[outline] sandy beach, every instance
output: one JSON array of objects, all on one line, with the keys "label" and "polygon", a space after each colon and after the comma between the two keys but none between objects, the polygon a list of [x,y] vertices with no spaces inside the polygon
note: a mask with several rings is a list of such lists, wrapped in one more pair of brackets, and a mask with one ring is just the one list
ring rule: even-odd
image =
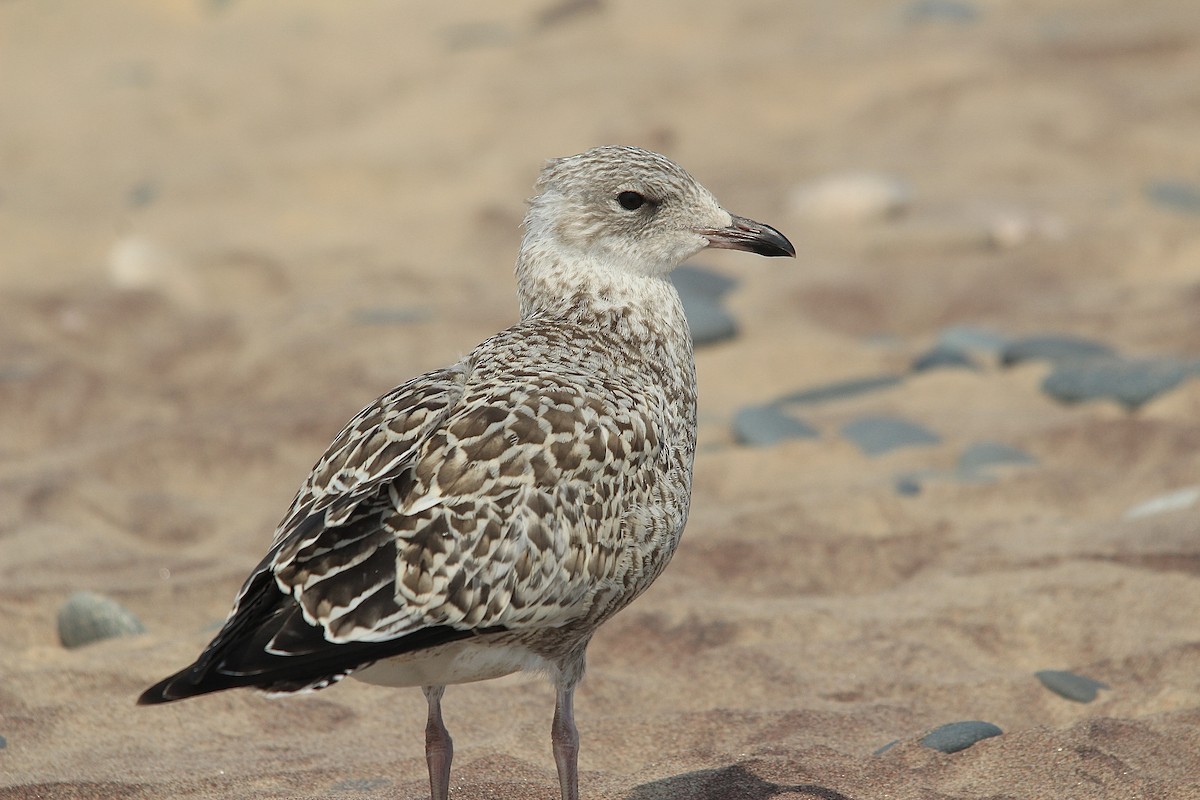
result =
[{"label": "sandy beach", "polygon": [[[123,0],[113,3],[7,1],[0,6],[0,799],[427,798],[421,694],[346,681],[320,693],[281,699],[231,691],[155,708],[133,705],[143,688],[190,662],[211,638],[303,477],[345,420],[386,389],[456,358],[517,318],[512,271],[526,199],[543,161],[605,143],[639,144],[677,159],[731,209],[779,227],[798,247],[797,261],[703,252],[697,274],[728,279],[709,299],[725,331],[697,348],[701,441],[690,522],[676,558],[656,586],[597,633],[577,698],[582,796],[591,800],[836,800],[1200,798],[1200,14],[1190,2],[1102,0],[638,3],[628,0],[330,4],[307,0]],[[449,688],[443,706],[456,746],[453,798],[558,798],[549,734],[554,690],[536,676]],[[69,648],[59,640],[58,612],[80,590],[120,604],[146,631]],[[975,721],[1003,731],[951,753],[922,743],[939,726]],[[1043,670],[1066,672],[1066,687],[1097,687],[1093,700],[1070,699],[1037,678]]]}]

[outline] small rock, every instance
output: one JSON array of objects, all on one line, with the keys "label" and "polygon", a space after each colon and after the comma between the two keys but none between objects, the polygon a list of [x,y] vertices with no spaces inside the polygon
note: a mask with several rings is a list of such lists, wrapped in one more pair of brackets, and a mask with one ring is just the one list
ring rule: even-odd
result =
[{"label": "small rock", "polygon": [[1146,196],[1154,205],[1178,212],[1192,214],[1200,214],[1200,185],[1193,183],[1178,181],[1156,181],[1147,185],[1145,192]]},{"label": "small rock", "polygon": [[1134,519],[1172,511],[1188,509],[1200,503],[1200,487],[1189,487],[1158,496],[1134,506],[1125,512],[1124,519]]},{"label": "small rock", "polygon": [[1059,217],[1018,212],[998,212],[988,219],[987,226],[990,244],[996,249],[1011,249],[1022,245],[1036,237],[1059,241],[1066,237],[1066,224]]},{"label": "small rock", "polygon": [[538,18],[538,26],[544,28],[565,22],[574,18],[579,15],[595,13],[603,9],[603,3],[599,0],[557,0],[539,13]]},{"label": "small rock", "polygon": [[962,473],[973,474],[988,467],[996,466],[1025,465],[1035,464],[1037,459],[1019,448],[999,442],[989,441],[983,441],[970,444],[960,456],[958,462],[958,468]]},{"label": "small rock", "polygon": [[2,735],[0,735],[0,750],[5,749],[7,745],[6,738]]},{"label": "small rock", "polygon": [[813,404],[852,397],[901,384],[905,378],[901,375],[881,375],[847,380],[791,393],[780,398],[777,402],[781,404]]},{"label": "small rock", "polygon": [[737,285],[736,281],[719,273],[696,266],[686,265],[671,272],[670,279],[680,295],[692,334],[693,344],[699,346],[731,338],[736,335],[738,329],[737,322],[722,305],[722,297]]},{"label": "small rock", "polygon": [[176,301],[191,305],[198,305],[202,298],[201,287],[196,277],[176,255],[158,243],[143,236],[131,235],[122,238],[115,242],[108,253],[107,265],[109,278],[113,286],[124,291],[149,291],[158,292]]},{"label": "small rock", "polygon": [[1088,703],[1096,699],[1098,689],[1110,689],[1108,685],[1090,678],[1067,671],[1053,670],[1043,670],[1035,673],[1035,677],[1049,690],[1067,699],[1082,703]]},{"label": "small rock", "polygon": [[969,3],[952,0],[919,0],[909,4],[905,11],[905,19],[911,23],[934,22],[946,22],[958,24],[968,24],[976,21],[979,16],[979,11],[975,6]]},{"label": "small rock", "polygon": [[792,212],[814,221],[859,223],[896,217],[905,211],[910,204],[912,192],[906,183],[890,176],[868,173],[849,173],[829,177],[797,187],[792,193],[789,201]]},{"label": "small rock", "polygon": [[426,308],[384,307],[355,309],[352,313],[352,319],[355,324],[364,325],[401,325],[427,321],[433,317],[432,312]]},{"label": "small rock", "polygon": [[698,347],[733,338],[738,332],[737,322],[721,305],[719,301],[704,295],[681,293],[681,298],[694,346]]},{"label": "small rock", "polygon": [[1000,735],[1004,732],[996,725],[981,721],[963,721],[943,725],[926,734],[920,741],[920,745],[948,754],[963,750],[984,739]]},{"label": "small rock", "polygon": [[935,346],[916,358],[911,365],[911,370],[915,372],[921,372],[933,369],[946,368],[962,368],[974,370],[979,370],[978,366],[968,354],[960,350],[939,345]]},{"label": "small rock", "polygon": [[922,489],[921,476],[911,473],[896,476],[894,483],[895,491],[899,494],[906,496],[914,496],[920,493]]},{"label": "small rock", "polygon": [[1111,347],[1099,341],[1066,335],[1041,335],[1021,338],[1008,343],[1000,352],[1000,361],[1006,367],[1029,361],[1046,361],[1057,364],[1069,361],[1102,356],[1111,356],[1115,354]]},{"label": "small rock", "polygon": [[933,445],[941,441],[940,437],[925,427],[901,418],[886,416],[867,416],[850,421],[841,428],[841,434],[852,441],[865,455],[876,456],[902,447]]},{"label": "small rock", "polygon": [[155,182],[147,180],[135,184],[129,191],[127,195],[127,204],[132,208],[141,208],[150,205],[158,197],[159,191],[159,187]]},{"label": "small rock", "polygon": [[91,592],[83,591],[72,594],[58,612],[57,622],[60,641],[66,648],[75,648],[92,642],[124,635],[144,633],[146,629],[133,613],[112,599]]},{"label": "small rock", "polygon": [[765,446],[784,440],[800,438],[818,438],[819,432],[810,425],[785,413],[774,405],[744,407],[737,412],[733,421],[733,432],[736,441],[741,444],[756,446]]},{"label": "small rock", "polygon": [[879,748],[873,752],[873,755],[881,755],[889,750],[901,741],[900,739],[895,739]]},{"label": "small rock", "polygon": [[978,351],[993,354],[999,354],[1010,342],[1009,338],[990,330],[969,326],[953,326],[943,329],[938,335],[936,347],[962,352],[969,352]]},{"label": "small rock", "polygon": [[737,286],[737,281],[720,273],[705,268],[692,265],[683,265],[672,271],[669,275],[669,279],[681,295],[687,293],[709,297],[713,299],[720,299],[730,291]]},{"label": "small rock", "polygon": [[1111,398],[1132,411],[1162,393],[1172,389],[1192,374],[1189,365],[1174,358],[1134,359],[1115,357],[1097,357],[1061,363],[1042,382],[1042,391],[1061,402],[1073,403],[1096,399]]}]

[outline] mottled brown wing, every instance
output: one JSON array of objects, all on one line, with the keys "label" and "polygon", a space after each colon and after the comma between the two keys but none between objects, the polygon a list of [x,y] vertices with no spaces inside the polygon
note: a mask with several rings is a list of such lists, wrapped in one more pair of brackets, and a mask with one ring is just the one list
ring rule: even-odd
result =
[{"label": "mottled brown wing", "polygon": [[342,526],[362,501],[379,491],[380,487],[413,466],[420,444],[444,422],[462,396],[468,373],[463,363],[414,378],[387,393],[362,410],[343,428],[316,464],[275,532],[274,544],[278,545],[296,531],[301,522],[316,514],[324,514],[324,524],[329,527]]},{"label": "mottled brown wing", "polygon": [[435,625],[461,630],[508,629],[565,624],[587,612],[589,597],[621,577],[620,557],[630,549],[623,528],[644,528],[649,496],[640,504],[630,501],[645,482],[658,452],[657,438],[639,406],[619,388],[580,377],[526,374],[497,385],[471,388],[447,418],[421,440],[410,473],[340,519],[342,523],[281,544],[275,559],[277,582],[298,600],[308,621],[322,627],[331,643],[383,642]]},{"label": "mottled brown wing", "polygon": [[195,664],[146,691],[140,702],[155,703],[243,685],[284,692],[322,687],[373,661],[477,635],[567,625],[612,602],[626,602],[648,584],[642,536],[676,527],[685,498],[663,495],[654,479],[661,447],[644,407],[663,398],[634,397],[625,387],[589,376],[500,372],[483,379],[468,365],[432,373],[397,388],[355,417],[319,462],[280,527],[274,546],[243,586],[227,623]]}]

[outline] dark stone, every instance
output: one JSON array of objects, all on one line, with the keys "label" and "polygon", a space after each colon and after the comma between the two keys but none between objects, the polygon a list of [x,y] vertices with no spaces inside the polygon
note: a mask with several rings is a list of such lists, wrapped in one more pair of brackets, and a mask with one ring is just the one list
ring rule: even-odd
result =
[{"label": "dark stone", "polygon": [[721,298],[738,285],[737,281],[720,273],[693,265],[683,265],[672,271],[669,275],[670,280],[680,294],[688,293],[696,295],[706,296],[715,300]]},{"label": "dark stone", "polygon": [[953,753],[967,748],[984,739],[1000,735],[1004,732],[996,725],[986,722],[973,720],[952,723],[941,726],[926,734],[920,741],[920,745],[945,753]]},{"label": "dark stone", "polygon": [[720,305],[720,301],[707,296],[688,292],[680,294],[694,346],[698,347],[733,338],[738,333],[737,321]]},{"label": "dark stone", "polygon": [[975,22],[979,17],[979,11],[975,5],[957,0],[918,0],[909,4],[905,12],[905,19],[911,23],[936,22],[946,22],[958,24],[966,24]]},{"label": "dark stone", "polygon": [[139,208],[147,206],[154,202],[157,198],[159,194],[159,189],[157,184],[148,180],[140,182],[132,187],[129,191],[127,198],[128,205],[132,208]]},{"label": "dark stone", "polygon": [[58,613],[57,622],[60,641],[66,648],[73,648],[105,639],[126,635],[143,633],[146,629],[133,613],[112,599],[90,592],[82,591],[71,595]]},{"label": "dark stone", "polygon": [[879,375],[842,381],[799,391],[783,396],[776,402],[780,404],[813,404],[852,397],[887,388],[900,384],[905,378],[901,375]]},{"label": "dark stone", "polygon": [[953,349],[939,345],[934,347],[916,358],[911,365],[911,371],[920,372],[940,368],[963,368],[977,370],[979,367],[969,355],[961,350]]},{"label": "dark stone", "polygon": [[820,435],[817,430],[807,423],[786,414],[775,405],[744,407],[737,412],[733,421],[733,431],[736,441],[742,444],[757,446],[764,446],[789,439],[804,438],[816,438]]},{"label": "dark stone", "polygon": [[722,298],[737,285],[736,281],[721,274],[701,267],[686,265],[678,268],[670,274],[670,279],[680,295],[692,335],[693,345],[702,346],[734,337],[738,330],[736,321],[723,306]]},{"label": "dark stone", "polygon": [[433,317],[432,312],[426,308],[384,307],[359,308],[352,312],[352,319],[355,324],[364,325],[401,325],[427,321]]},{"label": "dark stone", "polygon": [[1135,409],[1157,396],[1175,387],[1194,373],[1190,364],[1174,358],[1134,359],[1115,357],[1097,357],[1059,364],[1042,382],[1042,391],[1061,402],[1072,403],[1105,398],[1113,399],[1130,410]]},{"label": "dark stone", "polygon": [[914,496],[920,493],[922,489],[921,476],[916,474],[909,473],[897,476],[894,482],[894,487],[897,493],[906,496]]},{"label": "dark stone", "polygon": [[1035,673],[1035,677],[1049,690],[1067,699],[1082,703],[1089,703],[1096,699],[1098,689],[1110,689],[1108,685],[1090,678],[1067,671],[1053,670],[1043,670]]},{"label": "dark stone", "polygon": [[841,428],[841,434],[852,441],[863,452],[868,455],[878,455],[901,447],[933,445],[941,441],[940,437],[925,427],[901,418],[885,416],[867,416],[850,421]]},{"label": "dark stone", "polygon": [[1019,448],[999,442],[989,441],[975,442],[968,446],[960,456],[958,460],[958,470],[970,474],[990,466],[1027,465],[1037,463],[1035,458]]},{"label": "dark stone", "polygon": [[1194,183],[1178,181],[1153,181],[1145,187],[1145,196],[1155,205],[1173,211],[1190,214],[1200,214],[1200,185]]},{"label": "dark stone", "polygon": [[1042,335],[1021,338],[1013,341],[1003,348],[1000,355],[1001,364],[1010,366],[1028,361],[1048,361],[1056,364],[1100,356],[1112,356],[1115,352],[1106,344],[1093,340],[1065,335]]},{"label": "dark stone", "polygon": [[965,353],[976,351],[998,354],[1011,342],[1009,338],[990,330],[971,326],[952,326],[942,330],[937,337],[936,346],[938,348]]},{"label": "dark stone", "polygon": [[874,751],[873,750],[873,755],[880,755],[886,752],[896,745],[902,740],[898,739],[895,739],[893,740]]}]

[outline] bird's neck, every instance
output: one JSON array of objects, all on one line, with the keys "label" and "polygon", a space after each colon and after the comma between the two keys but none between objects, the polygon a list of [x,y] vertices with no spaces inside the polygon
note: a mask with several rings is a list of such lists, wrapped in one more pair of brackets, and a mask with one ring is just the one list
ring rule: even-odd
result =
[{"label": "bird's neck", "polygon": [[630,343],[654,344],[655,350],[665,345],[691,360],[690,334],[679,295],[665,274],[641,274],[593,259],[584,254],[562,254],[551,248],[541,248],[527,244],[518,257],[516,271],[522,320],[534,318],[556,318],[582,326],[611,332]]}]

